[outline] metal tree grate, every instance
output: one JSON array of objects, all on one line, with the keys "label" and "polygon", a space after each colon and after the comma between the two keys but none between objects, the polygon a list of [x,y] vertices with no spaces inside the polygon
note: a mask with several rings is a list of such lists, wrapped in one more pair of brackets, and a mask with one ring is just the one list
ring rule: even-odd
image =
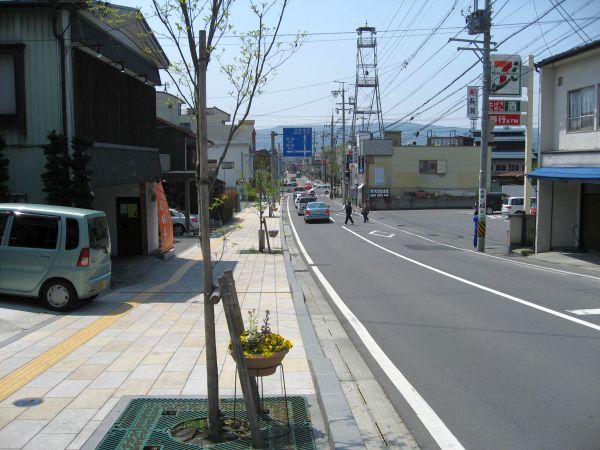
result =
[{"label": "metal tree grate", "polygon": [[[139,398],[132,400],[98,445],[97,450],[131,449],[154,450],[230,449],[235,450],[252,450],[252,440],[250,436],[231,441],[212,444],[204,446],[179,442],[172,438],[169,431],[179,424],[188,420],[203,419],[208,416],[208,404],[206,399]],[[289,416],[289,429],[286,414],[285,397],[264,397],[263,407],[272,413],[260,416],[260,426],[266,448],[277,449],[289,449],[314,450],[315,446],[307,401],[304,397],[293,396],[287,397]],[[233,418],[235,401],[235,417],[246,420],[245,405],[242,399],[221,399],[220,404],[221,414],[227,418]]]}]

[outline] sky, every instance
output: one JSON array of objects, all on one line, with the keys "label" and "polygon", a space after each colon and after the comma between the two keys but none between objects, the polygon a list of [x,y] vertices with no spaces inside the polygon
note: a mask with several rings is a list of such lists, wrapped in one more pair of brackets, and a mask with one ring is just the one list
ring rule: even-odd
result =
[{"label": "sky", "polygon": [[[479,61],[475,51],[458,51],[457,47],[470,45],[463,42],[448,42],[448,38],[482,39],[482,35],[469,36],[463,27],[469,8],[473,9],[473,0],[373,0],[369,2],[353,0],[291,0],[286,10],[280,32],[280,41],[288,43],[297,32],[307,33],[303,44],[277,71],[254,102],[249,118],[255,120],[255,128],[266,128],[330,123],[332,114],[337,127],[342,120],[341,96],[333,97],[332,91],[346,89],[346,99],[356,96],[355,81],[358,55],[372,62],[373,55],[357,51],[357,28],[367,25],[377,29],[377,66],[384,122],[412,120],[417,123],[469,128],[470,122],[466,116],[466,85],[481,85],[482,65],[478,63],[455,81],[470,66]],[[600,0],[494,0],[492,4],[492,41],[499,43],[497,54],[520,54],[525,64],[530,53],[537,61],[600,38]],[[229,94],[231,89],[216,60],[211,60],[207,76],[207,104],[231,112],[235,104]],[[153,17],[151,0],[135,0],[157,34],[159,41],[173,63],[180,60],[173,42],[161,35],[162,25]],[[238,0],[232,12],[230,22],[239,32],[256,28],[247,0]],[[228,33],[220,42],[224,60],[231,60],[239,50],[232,32]],[[537,123],[537,75],[533,91],[535,96],[534,127]],[[371,92],[359,88],[358,95],[362,99]],[[351,112],[346,114],[347,126],[352,122]],[[479,8],[483,8],[485,0],[479,0]]]}]

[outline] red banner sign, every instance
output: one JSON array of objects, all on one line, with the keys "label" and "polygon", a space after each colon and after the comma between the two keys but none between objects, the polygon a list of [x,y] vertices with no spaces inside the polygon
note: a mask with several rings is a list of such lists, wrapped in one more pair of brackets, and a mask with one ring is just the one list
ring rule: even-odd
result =
[{"label": "red banner sign", "polygon": [[490,114],[490,120],[496,125],[519,126],[521,123],[521,114]]}]

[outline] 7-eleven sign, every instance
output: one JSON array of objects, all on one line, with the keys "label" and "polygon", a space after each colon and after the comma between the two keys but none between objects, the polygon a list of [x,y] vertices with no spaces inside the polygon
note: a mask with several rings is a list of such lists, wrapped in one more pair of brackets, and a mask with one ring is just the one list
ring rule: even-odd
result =
[{"label": "7-eleven sign", "polygon": [[494,97],[503,96],[521,96],[521,57],[518,55],[503,55],[493,54],[491,57],[491,81],[490,96]]}]

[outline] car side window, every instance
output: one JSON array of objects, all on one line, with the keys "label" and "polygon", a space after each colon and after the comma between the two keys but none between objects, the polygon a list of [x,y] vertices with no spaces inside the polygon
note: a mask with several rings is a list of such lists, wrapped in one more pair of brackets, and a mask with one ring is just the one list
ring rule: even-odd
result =
[{"label": "car side window", "polygon": [[58,241],[59,221],[59,217],[41,216],[22,214],[14,216],[9,239],[8,246],[13,247],[19,247],[45,249],[56,249]]},{"label": "car side window", "polygon": [[1,244],[4,233],[8,220],[9,214],[4,212],[0,213],[0,244]]},{"label": "car side window", "polygon": [[66,237],[65,250],[72,250],[78,248],[79,244],[79,222],[75,219],[67,218],[66,223]]}]

